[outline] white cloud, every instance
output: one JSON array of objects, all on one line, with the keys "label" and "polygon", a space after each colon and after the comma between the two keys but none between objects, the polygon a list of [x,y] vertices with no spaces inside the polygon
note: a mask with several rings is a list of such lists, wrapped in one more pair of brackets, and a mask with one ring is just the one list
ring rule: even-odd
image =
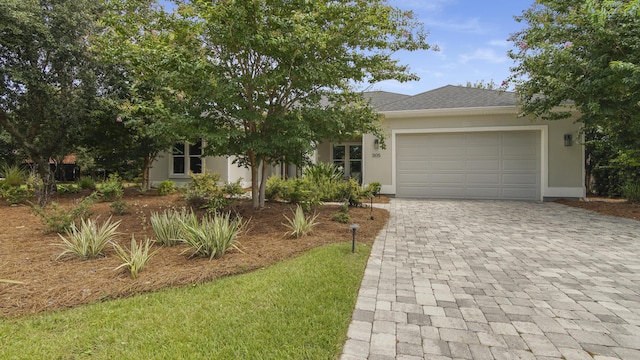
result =
[{"label": "white cloud", "polygon": [[502,53],[497,53],[491,49],[478,49],[470,54],[462,54],[460,57],[460,62],[464,64],[470,61],[474,61],[478,60],[496,64],[505,62],[509,59],[506,54]]}]

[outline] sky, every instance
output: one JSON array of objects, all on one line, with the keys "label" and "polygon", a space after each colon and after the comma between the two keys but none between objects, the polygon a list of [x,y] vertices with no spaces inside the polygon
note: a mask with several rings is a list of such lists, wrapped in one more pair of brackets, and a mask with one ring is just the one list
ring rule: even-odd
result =
[{"label": "sky", "polygon": [[424,25],[429,34],[427,42],[432,45],[438,45],[440,51],[399,52],[394,55],[401,63],[409,65],[410,71],[418,75],[421,80],[405,83],[387,81],[373,84],[369,90],[380,90],[411,95],[449,85],[466,85],[468,81],[474,83],[480,81],[488,82],[492,80],[499,85],[509,76],[509,68],[515,64],[506,54],[513,44],[507,41],[511,34],[522,29],[524,25],[515,21],[513,17],[519,15],[533,4],[535,0],[389,0],[392,6],[405,10],[413,10],[414,14]]}]

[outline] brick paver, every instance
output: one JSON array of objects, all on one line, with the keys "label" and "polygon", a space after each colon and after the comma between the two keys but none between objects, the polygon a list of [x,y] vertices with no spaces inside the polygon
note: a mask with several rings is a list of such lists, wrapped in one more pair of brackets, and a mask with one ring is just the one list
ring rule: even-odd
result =
[{"label": "brick paver", "polygon": [[410,200],[393,199],[387,207],[391,213],[390,221],[374,242],[341,359],[459,359],[482,360],[507,359],[602,359],[640,359],[640,221],[610,217],[553,203],[486,201]]}]

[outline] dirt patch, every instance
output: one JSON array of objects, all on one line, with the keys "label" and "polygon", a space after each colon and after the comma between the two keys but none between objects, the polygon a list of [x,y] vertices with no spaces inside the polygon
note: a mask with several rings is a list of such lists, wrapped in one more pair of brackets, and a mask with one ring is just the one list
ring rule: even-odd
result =
[{"label": "dirt patch", "polygon": [[[61,251],[58,245],[61,241],[57,234],[44,234],[41,220],[25,205],[14,206],[0,205],[0,279],[22,280],[23,284],[0,283],[0,317],[9,317],[68,308],[88,303],[129,296],[173,286],[200,283],[224,276],[239,274],[267,266],[295,256],[310,249],[330,243],[351,241],[351,231],[348,225],[329,220],[332,215],[339,212],[339,205],[323,205],[316,210],[320,224],[311,235],[296,240],[286,235],[283,213],[291,217],[293,205],[275,202],[268,203],[265,209],[253,210],[248,201],[238,201],[233,208],[245,219],[250,219],[248,229],[239,239],[242,251],[231,250],[222,258],[212,260],[190,257],[191,251],[184,245],[162,248],[135,280],[120,270],[113,270],[121,264],[112,248],[108,247],[104,257],[93,260],[56,260]],[[151,193],[140,194],[130,188],[123,199],[129,206],[128,213],[121,216],[113,216],[113,220],[121,220],[119,230],[122,234],[117,241],[128,249],[132,233],[137,240],[154,237],[149,221],[150,213],[163,211],[169,208],[180,208],[186,205],[179,195],[157,196]],[[365,207],[349,209],[351,221],[360,225],[357,235],[357,242],[371,244],[379,230],[386,224],[389,214],[385,210]],[[107,219],[110,215],[109,203],[96,203],[92,208],[92,218]],[[71,206],[77,195],[61,196],[55,200],[62,206]],[[373,202],[388,202],[385,198],[378,198]]]},{"label": "dirt patch", "polygon": [[632,203],[622,199],[614,199],[595,197],[591,197],[586,199],[588,201],[580,200],[558,200],[556,202],[569,206],[586,209],[607,215],[632,219],[640,221],[640,203]]}]

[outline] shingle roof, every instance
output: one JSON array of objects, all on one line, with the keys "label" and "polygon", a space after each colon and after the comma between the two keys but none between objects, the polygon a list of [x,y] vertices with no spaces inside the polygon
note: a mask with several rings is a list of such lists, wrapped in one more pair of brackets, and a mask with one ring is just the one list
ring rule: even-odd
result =
[{"label": "shingle roof", "polygon": [[364,94],[365,98],[369,99],[374,108],[379,108],[387,104],[403,100],[412,97],[409,95],[401,94],[383,91],[374,91],[370,92],[365,92]]},{"label": "shingle roof", "polygon": [[[517,105],[515,94],[510,92],[473,88],[458,86],[449,85],[412,96],[398,96],[396,101],[371,103],[380,111],[392,111],[415,110],[484,107],[513,106]],[[383,99],[391,99],[393,96],[379,96]]]}]

